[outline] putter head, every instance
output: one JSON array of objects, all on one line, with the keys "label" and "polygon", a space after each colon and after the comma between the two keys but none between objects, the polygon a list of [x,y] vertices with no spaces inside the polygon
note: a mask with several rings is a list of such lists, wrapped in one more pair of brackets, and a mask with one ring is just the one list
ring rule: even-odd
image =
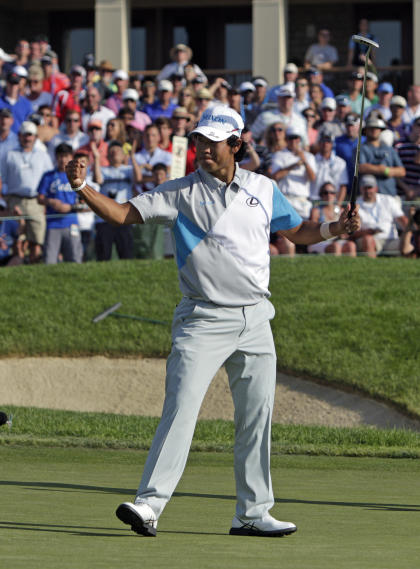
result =
[{"label": "putter head", "polygon": [[363,44],[369,47],[372,47],[379,48],[379,44],[376,42],[363,36],[359,35],[352,35],[352,40],[357,43]]}]

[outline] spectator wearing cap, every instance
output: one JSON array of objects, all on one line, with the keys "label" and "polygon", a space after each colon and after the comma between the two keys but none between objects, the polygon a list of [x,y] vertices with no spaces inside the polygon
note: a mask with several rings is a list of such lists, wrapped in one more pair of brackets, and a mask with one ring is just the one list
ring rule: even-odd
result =
[{"label": "spectator wearing cap", "polygon": [[404,230],[407,225],[407,219],[403,212],[399,203],[390,196],[379,193],[377,181],[374,175],[363,175],[360,180],[360,185],[361,195],[357,200],[361,222],[361,229],[353,234],[352,237],[356,242],[358,251],[365,254],[370,257],[375,257],[379,254],[392,255],[399,255],[401,252],[401,241],[398,235],[397,225]]},{"label": "spectator wearing cap", "polygon": [[318,35],[318,43],[310,45],[304,57],[304,64],[306,68],[315,67],[321,70],[327,70],[337,63],[338,59],[338,53],[336,48],[329,43],[331,35],[329,30],[325,28],[319,30]]},{"label": "spectator wearing cap", "polygon": [[310,184],[316,180],[316,163],[314,155],[303,150],[302,139],[302,135],[299,129],[294,126],[289,126],[286,131],[286,148],[273,154],[271,166],[272,174],[273,179],[277,182],[280,189],[288,199],[296,210],[304,219],[308,219],[310,213],[311,205],[309,200],[310,194]]},{"label": "spectator wearing cap", "polygon": [[157,86],[154,80],[146,77],[142,84],[142,94],[140,98],[139,106],[141,111],[144,111],[144,106],[148,104],[152,104],[156,102],[157,99],[156,94],[157,90]]},{"label": "spectator wearing cap", "polygon": [[334,98],[334,93],[331,88],[326,85],[323,80],[324,80],[323,71],[316,67],[310,67],[305,74],[309,82],[310,88],[314,85],[318,85],[321,89],[324,97],[329,97]]},{"label": "spectator wearing cap", "polygon": [[306,77],[301,77],[297,79],[295,86],[295,94],[296,92],[295,99],[293,109],[296,113],[301,113],[309,107],[309,83]]},{"label": "spectator wearing cap", "polygon": [[28,73],[27,69],[23,66],[19,65],[15,65],[12,70],[12,73],[16,74],[19,78],[19,93],[22,97],[26,95],[27,82],[28,78]]},{"label": "spectator wearing cap", "polygon": [[334,98],[325,97],[321,104],[321,119],[320,124],[317,125],[318,132],[318,136],[321,137],[325,133],[327,133],[335,138],[342,135],[344,133],[344,129],[340,121],[336,117],[337,104]]},{"label": "spectator wearing cap", "polygon": [[288,62],[283,69],[283,77],[284,81],[282,84],[276,85],[270,88],[268,92],[267,97],[268,103],[273,104],[277,104],[277,92],[280,87],[286,87],[294,93],[295,87],[295,83],[298,77],[299,72],[298,68],[296,64],[292,62]]},{"label": "spectator wearing cap", "polygon": [[185,74],[187,82],[187,86],[191,87],[195,95],[198,91],[204,87],[207,87],[207,82],[204,78],[200,76],[196,76],[192,65],[187,65],[185,68]]},{"label": "spectator wearing cap", "polygon": [[334,135],[325,130],[319,136],[319,152],[315,155],[316,167],[316,178],[311,182],[310,194],[311,200],[316,200],[320,199],[319,191],[322,185],[326,182],[331,182],[337,190],[337,199],[340,204],[345,199],[347,191],[348,179],[346,163],[343,159],[336,155],[333,149],[335,139]]},{"label": "spectator wearing cap", "polygon": [[[191,123],[191,116],[185,107],[176,107],[171,119],[172,129],[172,136],[178,136],[187,137],[191,129],[190,125]],[[196,168],[195,162],[196,158],[196,150],[193,138],[189,137],[188,144],[186,164],[186,174],[193,172]]]},{"label": "spectator wearing cap", "polygon": [[102,60],[99,64],[98,68],[99,78],[94,84],[100,94],[100,100],[102,101],[108,98],[115,92],[116,88],[112,81],[113,74],[115,69],[111,62],[107,60]]},{"label": "spectator wearing cap", "polygon": [[[185,75],[185,66],[190,63],[193,53],[190,47],[184,44],[180,43],[171,48],[169,54],[172,62],[164,66],[156,78],[158,82],[162,80],[170,78],[170,76],[174,74]],[[199,76],[203,78],[205,83],[207,83],[207,78],[199,66],[195,64],[190,64],[192,65],[196,76]]]},{"label": "spectator wearing cap", "polygon": [[173,112],[176,106],[171,100],[173,92],[173,86],[170,80],[164,79],[158,82],[158,99],[153,103],[144,105],[143,110],[150,118],[153,122],[156,118],[164,116],[164,117],[171,118]]},{"label": "spectator wearing cap", "polygon": [[56,149],[59,145],[64,144],[70,146],[73,152],[77,150],[88,143],[89,139],[88,135],[81,130],[81,116],[79,112],[73,110],[68,112],[64,121],[64,130],[61,131],[50,140],[48,144],[48,149],[52,160],[55,162],[56,153]]},{"label": "spectator wearing cap", "polygon": [[[347,64],[349,66],[364,66],[365,64],[368,47],[367,45],[354,41],[352,36],[349,41],[348,47]],[[376,40],[375,36],[369,32],[369,24],[367,18],[360,18],[358,25],[358,30],[357,34],[375,42]],[[374,60],[375,50],[371,50],[368,64],[372,64]]]},{"label": "spectator wearing cap", "polygon": [[[350,191],[354,174],[355,158],[356,149],[358,141],[359,123],[359,116],[355,113],[348,113],[344,121],[345,129],[345,133],[335,139],[335,149],[336,155],[343,159],[346,163],[346,165],[348,180],[347,190]],[[362,134],[361,143],[363,144],[367,138]]]},{"label": "spectator wearing cap", "polygon": [[137,106],[139,99],[139,95],[137,91],[133,88],[125,89],[122,94],[122,98],[123,104],[122,108],[131,110],[134,114],[134,119],[139,126],[142,132],[148,124],[151,124],[151,119],[147,113],[137,110]]},{"label": "spectator wearing cap", "polygon": [[86,95],[82,111],[82,127],[85,132],[87,132],[89,123],[93,120],[99,120],[103,126],[102,136],[105,137],[107,123],[111,118],[115,118],[115,113],[110,109],[101,104],[100,99],[100,93],[96,87],[89,87],[86,91]]},{"label": "spectator wearing cap", "polygon": [[[204,111],[211,107],[213,103],[213,97],[210,92],[208,88],[202,87],[197,93],[196,100],[195,117],[197,121],[199,120]],[[229,99],[230,106],[232,107],[230,97]],[[230,90],[229,93],[230,95]]]},{"label": "spectator wearing cap", "polygon": [[44,74],[41,67],[37,66],[31,66],[29,70],[28,77],[28,85],[29,89],[26,95],[26,97],[30,102],[34,111],[37,112],[40,106],[47,105],[51,107],[53,102],[53,98],[52,94],[43,90],[43,84]]},{"label": "spectator wearing cap", "polygon": [[7,77],[5,90],[0,97],[0,110],[7,107],[12,112],[14,120],[12,127],[12,130],[16,133],[18,133],[21,125],[33,112],[32,104],[24,97],[19,94],[19,78],[17,74],[13,73],[9,73]]},{"label": "spectator wearing cap", "polygon": [[23,215],[31,217],[25,221],[26,227],[25,231],[29,244],[29,256],[30,262],[36,262],[40,260],[45,236],[45,217],[43,207],[37,203],[37,191],[39,183],[44,173],[54,168],[48,153],[34,148],[37,135],[37,128],[35,124],[25,120],[21,125],[19,131],[19,149],[9,151],[2,168],[2,178],[7,186],[7,194],[6,198],[9,208],[13,210],[17,205],[21,210]]},{"label": "spectator wearing cap", "polygon": [[404,123],[410,126],[413,120],[419,116],[420,116],[420,85],[411,85],[407,92],[407,106],[403,114],[403,119]]},{"label": "spectator wearing cap", "polygon": [[386,123],[391,117],[391,111],[390,106],[394,91],[391,83],[384,82],[379,85],[378,90],[378,95],[379,99],[378,103],[372,105],[365,111],[364,115],[365,121],[369,115],[372,111],[376,111],[380,112],[383,119]]},{"label": "spectator wearing cap", "polygon": [[44,75],[43,86],[42,90],[46,92],[50,93],[54,96],[61,91],[69,88],[70,82],[69,78],[65,74],[58,71],[54,69],[54,64],[52,56],[46,53],[41,57],[41,65]]},{"label": "spectator wearing cap", "polygon": [[391,117],[387,123],[387,127],[392,131],[394,135],[394,139],[393,143],[395,144],[400,141],[405,139],[409,130],[406,125],[403,121],[403,114],[407,106],[407,102],[405,98],[401,96],[397,95],[392,97],[390,105],[391,113]]},{"label": "spectator wearing cap", "polygon": [[376,92],[378,87],[378,78],[376,74],[369,70],[366,74],[365,91],[365,95],[367,99],[372,103],[370,104],[375,104],[379,102],[379,98]]},{"label": "spectator wearing cap", "polygon": [[344,132],[345,128],[345,119],[348,114],[351,113],[351,106],[349,98],[343,94],[339,94],[335,99],[337,108],[336,113],[336,118],[342,126]]},{"label": "spectator wearing cap", "polygon": [[147,126],[144,132],[143,143],[143,147],[135,155],[134,160],[142,167],[143,173],[143,180],[146,191],[153,189],[153,184],[152,167],[158,163],[162,163],[170,167],[172,160],[172,155],[159,147],[160,137],[159,128],[154,124],[152,124]]},{"label": "spectator wearing cap", "polygon": [[[351,111],[360,115],[361,111],[362,103],[362,96],[363,76],[364,78],[363,72],[361,70],[352,72],[349,78],[348,84],[349,88],[347,93],[345,93],[350,102],[351,107]],[[364,109],[366,112],[371,105],[371,102],[365,96],[364,103]]]},{"label": "spectator wearing cap", "polygon": [[70,71],[70,86],[66,89],[57,92],[55,96],[53,105],[54,113],[60,124],[62,124],[68,112],[72,110],[80,112],[81,110],[81,102],[85,94],[83,87],[86,76],[86,71],[81,65],[74,65]]},{"label": "spectator wearing cap", "polygon": [[282,122],[288,127],[293,127],[298,130],[301,134],[303,142],[303,146],[306,147],[307,145],[306,122],[302,115],[293,111],[294,93],[295,92],[286,87],[280,87],[277,92],[278,105],[277,109],[269,110],[262,112],[257,118],[251,127],[253,137],[257,142],[260,141],[267,127],[274,122]]},{"label": "spectator wearing cap", "polygon": [[68,181],[65,168],[73,157],[72,146],[62,143],[55,148],[56,168],[44,174],[38,186],[38,203],[46,207],[47,224],[44,248],[44,259],[46,264],[57,264],[61,252],[63,262],[70,262],[81,263],[83,250],[78,222],[77,214],[71,212],[77,201],[77,193],[73,191]]},{"label": "spectator wearing cap", "polygon": [[128,89],[129,77],[127,72],[122,69],[119,69],[114,72],[113,77],[113,82],[116,87],[116,91],[106,100],[105,105],[108,108],[117,116],[119,111],[123,105],[123,95],[124,91]]},{"label": "spectator wearing cap", "polygon": [[376,177],[379,193],[389,195],[394,197],[397,196],[397,180],[404,177],[406,173],[404,167],[398,154],[395,149],[381,143],[380,140],[381,132],[386,129],[386,125],[384,121],[378,118],[371,117],[367,120],[365,129],[366,137],[366,143],[361,145],[360,152],[360,162],[359,171],[361,175],[369,174]]},{"label": "spectator wearing cap", "polygon": [[[312,208],[309,219],[315,223],[332,222],[338,220],[342,209],[337,202],[337,189],[331,181],[327,181],[320,187],[319,194],[321,203]],[[343,235],[338,238],[333,238],[308,246],[308,253],[323,254],[331,254],[335,256],[347,255],[353,257],[357,254],[356,246],[354,241],[350,240],[348,235]]]},{"label": "spectator wearing cap", "polygon": [[[133,184],[140,184],[142,180],[142,174],[141,169],[134,159],[135,144],[132,148],[131,153],[132,165],[125,165],[122,145],[115,141],[109,143],[108,152],[108,166],[101,166],[101,156],[94,146],[94,181],[100,185],[100,192],[118,203],[125,203],[133,197]],[[106,222],[98,216],[96,222],[96,233],[95,244],[97,261],[111,261],[113,243],[115,243],[119,259],[129,259],[134,257],[132,226],[116,226]]]},{"label": "spectator wearing cap", "polygon": [[100,166],[109,166],[108,157],[108,144],[104,139],[103,133],[104,131],[104,126],[101,120],[97,118],[92,118],[89,122],[87,128],[87,132],[89,140],[86,144],[80,147],[78,151],[86,152],[89,160],[89,166],[93,168],[96,152],[98,152],[100,157]]},{"label": "spectator wearing cap", "polygon": [[413,120],[408,137],[395,143],[395,148],[401,160],[406,172],[404,178],[398,180],[398,186],[403,190],[406,201],[417,200],[420,196],[420,116]]}]

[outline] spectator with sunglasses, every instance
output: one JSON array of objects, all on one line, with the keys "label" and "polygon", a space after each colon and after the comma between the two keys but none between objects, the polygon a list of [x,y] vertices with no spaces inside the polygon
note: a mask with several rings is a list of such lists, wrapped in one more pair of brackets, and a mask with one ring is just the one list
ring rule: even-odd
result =
[{"label": "spectator with sunglasses", "polygon": [[48,149],[52,160],[55,164],[56,153],[55,151],[57,146],[64,143],[70,146],[74,152],[89,142],[89,136],[81,130],[81,114],[77,111],[74,110],[67,112],[64,123],[64,131],[62,131],[51,139],[48,145]]},{"label": "spectator with sunglasses", "polygon": [[320,117],[316,110],[311,106],[304,110],[302,114],[307,122],[307,136],[310,150],[312,149],[316,143],[318,136],[318,130],[316,127],[320,118]]},{"label": "spectator with sunglasses", "polygon": [[297,79],[295,87],[295,99],[293,107],[294,112],[299,113],[303,113],[309,106],[309,83],[305,76]]}]

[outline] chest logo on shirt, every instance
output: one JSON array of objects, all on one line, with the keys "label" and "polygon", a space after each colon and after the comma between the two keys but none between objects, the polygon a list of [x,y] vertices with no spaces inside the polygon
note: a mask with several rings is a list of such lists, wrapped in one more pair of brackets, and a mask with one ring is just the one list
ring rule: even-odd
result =
[{"label": "chest logo on shirt", "polygon": [[257,198],[253,197],[249,197],[246,201],[246,204],[250,207],[254,207],[258,206],[260,202],[259,201]]}]

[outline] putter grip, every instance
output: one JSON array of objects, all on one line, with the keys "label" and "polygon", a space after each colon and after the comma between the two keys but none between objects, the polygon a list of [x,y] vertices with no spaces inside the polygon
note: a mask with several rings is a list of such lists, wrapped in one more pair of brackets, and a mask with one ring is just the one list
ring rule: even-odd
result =
[{"label": "putter grip", "polygon": [[352,185],[349,203],[350,201],[350,209],[348,215],[350,219],[351,215],[355,208],[358,190],[358,175],[354,175],[352,183]]}]

